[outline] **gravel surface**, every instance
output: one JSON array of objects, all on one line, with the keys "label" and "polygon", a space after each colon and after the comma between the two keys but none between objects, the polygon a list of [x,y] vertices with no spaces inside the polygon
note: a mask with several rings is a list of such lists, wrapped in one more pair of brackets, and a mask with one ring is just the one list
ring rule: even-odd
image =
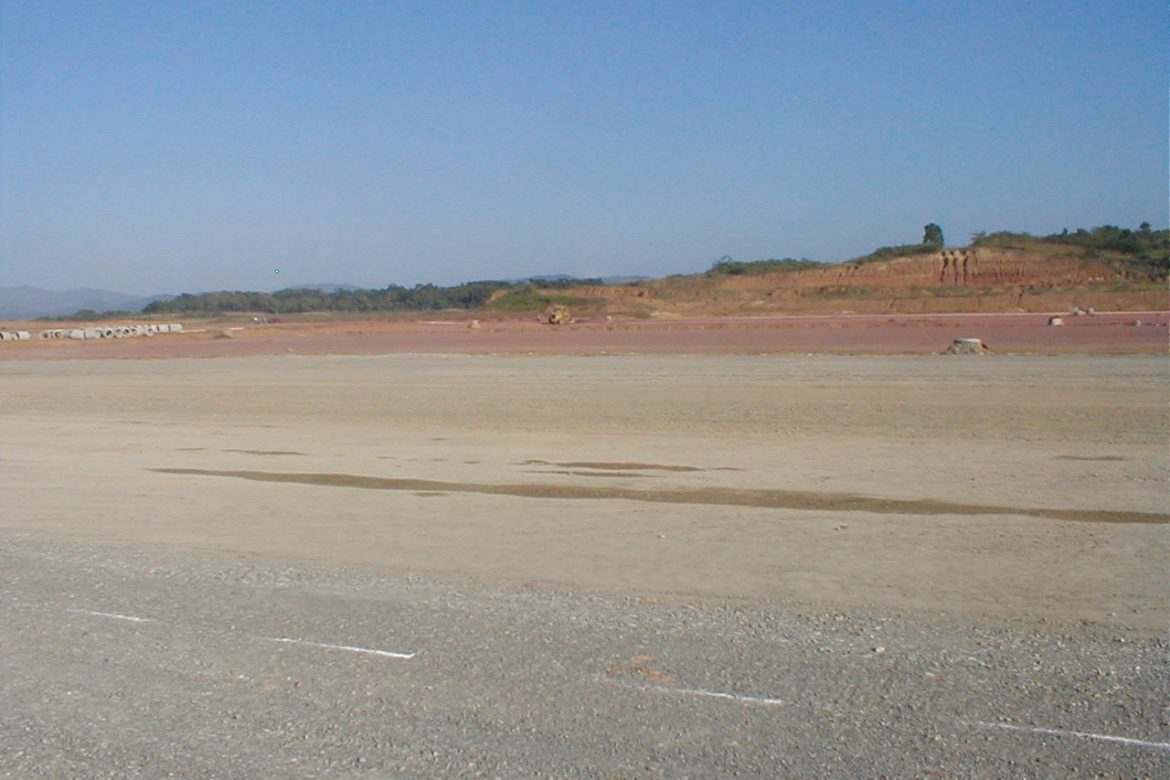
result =
[{"label": "gravel surface", "polygon": [[[0,546],[3,694],[0,704],[0,769],[6,777],[961,777],[1164,777],[1168,764],[1166,640],[1086,627],[964,624],[943,616],[818,612],[780,604],[646,599],[407,577],[386,577],[347,567],[312,568],[294,562],[9,540]],[[376,655],[358,649],[413,654],[409,659]]]}]

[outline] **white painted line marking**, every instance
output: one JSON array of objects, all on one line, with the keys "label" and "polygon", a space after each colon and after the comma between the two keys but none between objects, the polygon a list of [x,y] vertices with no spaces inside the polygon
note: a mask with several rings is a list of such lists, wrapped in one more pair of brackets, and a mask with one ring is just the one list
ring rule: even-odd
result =
[{"label": "white painted line marking", "polygon": [[322,643],[292,638],[259,637],[266,640],[283,643],[303,645],[379,656],[400,659],[411,659],[418,653],[405,653],[334,644]]},{"label": "white painted line marking", "polygon": [[93,616],[139,623],[153,622],[152,619],[128,615],[79,609],[70,609],[71,612]]},{"label": "white painted line marking", "polygon": [[[413,659],[418,653],[405,653],[352,646],[317,642],[293,638],[263,637],[255,637],[261,640],[300,645],[365,654],[398,659]],[[68,609],[71,613],[88,615],[90,616],[136,623],[143,623],[158,622],[153,619],[137,616],[81,609]]]},{"label": "white painted line marking", "polygon": [[1048,735],[1053,736],[1069,736],[1087,739],[1153,749],[1170,753],[1170,743],[1149,742],[1125,737],[1039,727],[1022,726],[1004,723],[976,722],[969,722],[969,725],[984,728],[995,728],[1004,730]]},{"label": "white painted line marking", "polygon": [[775,698],[751,696],[733,693],[714,691],[703,689],[679,688],[651,685],[634,685],[611,680],[606,683],[628,689],[666,694],[690,696],[730,700],[747,704],[775,706],[784,704],[783,700]]}]

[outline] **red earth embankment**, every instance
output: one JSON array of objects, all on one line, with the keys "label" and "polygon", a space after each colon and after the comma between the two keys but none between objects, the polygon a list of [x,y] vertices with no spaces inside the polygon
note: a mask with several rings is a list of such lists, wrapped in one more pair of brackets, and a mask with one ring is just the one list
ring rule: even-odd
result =
[{"label": "red earth embankment", "polygon": [[864,263],[848,263],[794,271],[754,275],[697,275],[665,278],[635,285],[584,287],[564,292],[593,301],[610,313],[640,314],[666,312],[691,316],[747,314],[922,314],[1047,312],[1094,308],[1098,311],[1166,310],[1168,303],[1166,283],[1153,280],[1115,258],[1091,258],[1053,247],[1049,253],[992,248],[958,249]]}]

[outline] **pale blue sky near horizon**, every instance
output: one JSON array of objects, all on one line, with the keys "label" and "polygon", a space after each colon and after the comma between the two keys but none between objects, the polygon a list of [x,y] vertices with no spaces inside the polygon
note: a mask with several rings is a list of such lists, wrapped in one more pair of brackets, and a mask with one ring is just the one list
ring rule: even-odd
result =
[{"label": "pale blue sky near horizon", "polygon": [[918,242],[928,221],[942,225],[949,244],[965,245],[974,231],[1009,229],[1040,234],[1103,224],[1166,226],[1168,218],[1167,8],[1162,2],[593,2],[76,2],[0,0],[0,286],[93,287],[145,294],[231,289],[270,290],[301,283],[338,282],[377,287],[551,274],[659,276],[703,270],[724,255],[741,260],[793,256],[835,263],[885,245]]}]

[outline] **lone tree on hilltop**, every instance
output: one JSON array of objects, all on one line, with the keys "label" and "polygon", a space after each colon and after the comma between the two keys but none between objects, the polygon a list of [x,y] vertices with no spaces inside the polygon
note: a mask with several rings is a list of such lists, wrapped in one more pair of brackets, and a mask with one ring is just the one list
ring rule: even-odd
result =
[{"label": "lone tree on hilltop", "polygon": [[933,245],[941,247],[945,244],[943,232],[940,226],[934,223],[930,223],[924,226],[924,231],[922,243],[926,245]]}]

